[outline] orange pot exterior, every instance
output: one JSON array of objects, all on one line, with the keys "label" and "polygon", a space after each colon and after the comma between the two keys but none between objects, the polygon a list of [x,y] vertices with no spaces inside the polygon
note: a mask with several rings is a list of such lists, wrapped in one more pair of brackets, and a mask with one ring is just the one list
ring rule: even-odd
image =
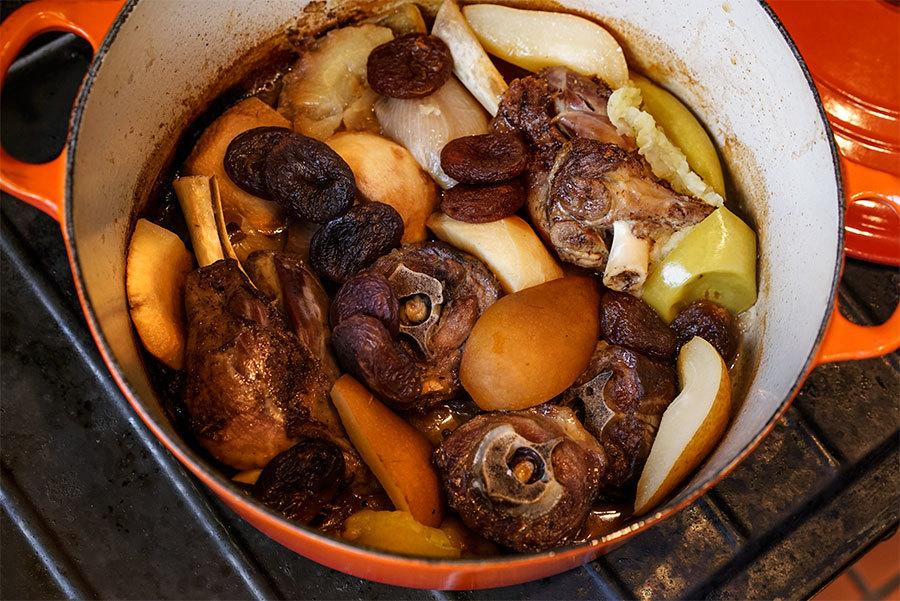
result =
[{"label": "orange pot exterior", "polygon": [[[469,589],[495,587],[531,581],[576,567],[618,546],[632,535],[675,513],[693,501],[734,468],[764,437],[787,408],[787,402],[751,444],[709,483],[677,505],[649,515],[632,526],[591,544],[537,555],[480,560],[428,560],[392,555],[352,545],[289,522],[240,493],[209,468],[184,452],[183,448],[169,442],[167,436],[153,420],[142,401],[128,393],[129,388],[115,361],[107,354],[95,321],[89,317],[88,323],[109,370],[139,416],[172,453],[236,512],[272,539],[313,560],[346,573],[387,583],[417,588]],[[85,37],[97,52],[107,29],[124,4],[124,0],[85,0],[77,2],[41,1],[23,6],[0,25],[0,75],[4,78],[13,59],[25,44],[35,36],[48,31],[66,31]],[[65,224],[66,154],[42,165],[24,164],[0,150],[0,188],[37,207]],[[900,308],[884,325],[868,328],[854,325],[842,317],[835,306],[814,363],[879,356],[900,348]],[[900,213],[900,188],[897,177],[844,161],[847,201],[876,197]],[[872,205],[860,204],[861,215],[886,222]],[[74,242],[62,228],[73,273],[77,273],[73,250]],[[82,282],[75,278],[79,299],[87,314],[90,310]],[[847,235],[848,252],[867,252],[854,237]],[[900,235],[887,220],[888,235]]]},{"label": "orange pot exterior", "polygon": [[[75,34],[87,40],[96,54],[110,26],[124,4],[124,0],[92,0],[80,2],[48,1],[27,4],[14,12],[2,24],[0,55],[0,87],[13,60],[30,40],[41,34],[51,32],[66,32]],[[29,164],[15,159],[0,147],[0,189],[29,203],[45,212],[58,221],[63,222],[63,198],[66,175],[66,150],[56,158],[44,164]]]}]

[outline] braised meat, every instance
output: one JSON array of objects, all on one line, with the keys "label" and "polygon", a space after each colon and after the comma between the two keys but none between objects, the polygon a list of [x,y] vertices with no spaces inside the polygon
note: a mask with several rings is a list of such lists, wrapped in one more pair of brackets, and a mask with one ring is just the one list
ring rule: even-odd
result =
[{"label": "braised meat", "polygon": [[602,271],[606,264],[612,237],[613,223],[622,220],[638,223],[637,235],[658,239],[684,227],[698,223],[712,211],[713,207],[700,200],[676,193],[653,176],[645,162],[637,154],[628,152],[617,145],[579,138],[565,143],[556,157],[545,184],[531,193],[528,199],[528,210],[534,222],[562,259],[584,267]]},{"label": "braised meat", "polygon": [[276,455],[294,445],[302,428],[312,422],[338,438],[344,434],[328,397],[328,382],[317,359],[286,326],[284,319],[268,299],[252,287],[234,260],[223,260],[194,271],[187,276],[185,302],[188,327],[185,400],[194,433],[203,446],[217,459],[238,469],[260,468]]},{"label": "braised meat", "polygon": [[520,132],[533,154],[526,179],[527,189],[526,207],[533,223],[544,239],[563,260],[602,272],[606,264],[612,242],[613,223],[621,220],[628,221],[635,236],[653,241],[667,238],[675,231],[697,223],[714,209],[708,204],[675,192],[666,184],[655,177],[642,157],[636,153],[634,141],[618,132],[607,116],[607,101],[611,91],[603,83],[577,74],[561,67],[552,67],[513,82],[501,101],[499,110],[491,125],[493,131],[504,133]]},{"label": "braised meat", "polygon": [[556,399],[556,403],[577,407],[580,403],[584,409],[584,424],[588,431],[595,436],[604,449],[608,464],[602,479],[603,489],[616,489],[632,483],[640,473],[648,455],[663,413],[676,395],[676,381],[674,369],[670,366],[653,360],[632,350],[600,341],[585,371],[570,388]]},{"label": "braised meat", "polygon": [[603,450],[584,429],[568,408],[546,406],[517,412],[493,412],[476,416],[459,427],[443,441],[433,456],[450,504],[470,528],[490,540],[522,552],[539,551],[565,544],[576,535],[596,496],[606,462]]}]

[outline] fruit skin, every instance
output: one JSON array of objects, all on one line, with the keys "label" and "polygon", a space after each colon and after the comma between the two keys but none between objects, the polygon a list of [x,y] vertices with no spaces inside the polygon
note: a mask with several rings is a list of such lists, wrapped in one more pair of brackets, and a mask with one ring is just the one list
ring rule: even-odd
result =
[{"label": "fruit skin", "polygon": [[643,100],[642,108],[650,114],[666,134],[670,141],[683,151],[691,168],[695,172],[721,196],[725,199],[725,190],[723,173],[716,149],[707,132],[690,110],[675,96],[642,75],[631,73],[631,82],[641,90]]},{"label": "fruit skin", "polygon": [[390,205],[400,214],[404,225],[402,243],[418,242],[426,240],[425,220],[437,207],[439,200],[436,187],[430,176],[423,171],[408,150],[396,143],[381,136],[366,132],[341,132],[325,141],[350,167],[356,179],[356,187],[365,199]]},{"label": "fruit skin", "polygon": [[518,9],[488,4],[476,4],[463,7],[463,14],[479,40],[488,52],[506,61],[531,71],[537,71],[544,67],[561,65],[587,76],[598,76],[615,89],[625,84],[628,79],[628,68],[622,49],[610,33],[596,23],[575,15],[555,12]]},{"label": "fruit skin", "polygon": [[727,309],[736,316],[750,307],[756,302],[756,235],[750,227],[724,207],[720,207],[695,226],[651,272],[643,289],[642,298],[669,324],[680,310],[695,300],[707,299]]},{"label": "fruit skin", "polygon": [[[699,337],[695,337],[682,348],[677,361],[677,369],[682,391],[664,412],[655,440],[637,486],[634,515],[643,514],[661,502],[701,463],[717,444],[724,433],[730,418],[732,389],[727,368],[720,355],[710,343]],[[720,377],[715,379],[717,369]]]},{"label": "fruit skin", "polygon": [[374,511],[366,509],[353,514],[344,522],[343,538],[361,544],[393,552],[411,555],[441,558],[459,558],[461,553],[460,540],[455,540],[442,529],[423,525],[414,519],[408,511]]},{"label": "fruit skin", "polygon": [[444,515],[444,502],[437,473],[431,462],[433,447],[424,436],[380,402],[361,384],[351,376],[345,374],[338,379],[331,391],[331,397],[350,439],[368,466],[382,485],[397,509],[410,512],[419,523],[436,528],[440,525]]},{"label": "fruit skin", "polygon": [[456,220],[443,213],[433,213],[426,222],[428,227],[440,239],[464,251],[474,255],[487,265],[500,281],[504,291],[510,294],[563,276],[562,269],[527,222],[516,216],[508,217],[488,223],[468,223]]},{"label": "fruit skin", "polygon": [[129,246],[126,267],[126,290],[131,316],[140,339],[147,351],[171,368],[179,370],[183,368],[186,339],[184,304],[185,277],[193,269],[194,258],[177,235],[144,219],[138,219]]},{"label": "fruit skin", "polygon": [[459,373],[461,383],[479,407],[486,410],[513,410],[524,409],[548,401],[568,388],[585,369],[599,335],[599,292],[596,278],[589,276],[567,276],[505,296],[489,307],[476,323],[465,346]]}]

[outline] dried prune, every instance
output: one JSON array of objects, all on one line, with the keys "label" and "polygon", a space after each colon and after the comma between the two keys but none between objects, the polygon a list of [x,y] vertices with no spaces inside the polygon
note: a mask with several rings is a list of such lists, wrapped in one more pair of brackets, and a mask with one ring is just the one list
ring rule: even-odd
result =
[{"label": "dried prune", "polygon": [[461,182],[472,184],[495,183],[514,178],[521,174],[526,167],[528,158],[527,147],[519,133],[492,133],[487,134],[468,136],[455,139],[446,144],[442,150],[440,157],[442,169],[451,177]]},{"label": "dried prune", "polygon": [[420,33],[411,33],[376,47],[369,55],[367,62],[367,79],[371,88],[380,94],[395,98],[407,99],[424,97],[439,89],[450,77],[453,66],[452,56],[447,46],[440,38]]},{"label": "dried prune", "polygon": [[283,136],[269,151],[263,164],[263,174],[269,197],[299,217],[319,223],[324,223],[336,217],[345,211],[353,204],[356,194],[355,178],[349,166],[339,155],[324,143],[295,132]]},{"label": "dried prune", "polygon": [[731,363],[737,353],[740,339],[740,331],[735,319],[727,309],[707,300],[697,300],[680,311],[670,325],[680,344],[684,344],[695,336],[700,336],[714,346],[726,363]]},{"label": "dried prune", "polygon": [[608,291],[601,297],[600,310],[600,324],[601,338],[612,344],[622,346],[659,360],[670,360],[674,355],[678,346],[674,333],[666,325],[661,318],[646,302],[629,294],[615,291]]},{"label": "dried prune", "polygon": [[354,206],[340,217],[330,221],[318,230],[311,240],[310,249],[310,263],[319,275],[335,282],[342,283],[359,271],[366,267],[393,248],[399,246],[404,228],[402,218],[393,207],[379,202],[364,202]]},{"label": "dried prune", "polygon": [[356,275],[347,280],[337,292],[332,302],[330,310],[330,322],[332,329],[352,315],[361,313],[378,319],[384,324],[391,336],[396,337],[399,332],[399,302],[387,278],[381,274],[364,272]]},{"label": "dried prune", "polygon": [[318,438],[308,438],[300,441],[275,457],[265,466],[253,488],[254,496],[268,506],[282,513],[290,519],[306,524],[312,521],[333,497],[344,480],[345,464],[342,451],[334,442]]},{"label": "dried prune", "polygon": [[224,168],[227,175],[238,187],[251,194],[266,199],[270,199],[269,193],[266,187],[264,175],[264,165],[266,158],[273,147],[286,135],[293,134],[292,130],[281,127],[256,127],[240,134],[233,139],[228,146],[224,158]]},{"label": "dried prune", "polygon": [[423,371],[413,360],[409,353],[399,346],[379,319],[363,314],[355,314],[344,320],[332,330],[332,344],[341,363],[347,370],[394,407],[400,409],[411,409],[419,402],[422,393]]},{"label": "dried prune", "polygon": [[513,215],[525,202],[525,192],[521,180],[516,179],[496,184],[481,186],[466,184],[459,184],[443,192],[442,201],[440,207],[442,211],[454,219],[471,223],[482,223],[494,221]]}]

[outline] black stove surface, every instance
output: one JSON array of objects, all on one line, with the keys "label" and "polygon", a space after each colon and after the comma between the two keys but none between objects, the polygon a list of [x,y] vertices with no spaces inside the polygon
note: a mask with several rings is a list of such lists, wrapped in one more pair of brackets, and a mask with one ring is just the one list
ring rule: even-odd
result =
[{"label": "black stove surface", "polygon": [[[520,586],[472,592],[445,592],[402,589],[355,578],[314,563],[275,543],[241,520],[180,465],[137,418],[111,378],[94,345],[79,307],[58,224],[42,213],[3,194],[0,277],[0,508],[0,598],[156,598],[515,599],[807,598],[872,545],[897,528],[900,507],[900,354],[815,368],[786,415],[747,460],[700,500],[592,563],[559,575]],[[14,67],[4,89],[2,123],[4,146],[34,160],[42,160],[63,138],[58,107],[66,115],[74,92],[60,94],[61,87],[76,85],[90,55],[73,37],[64,36],[38,43]],[[848,259],[840,295],[842,311],[858,323],[879,323],[888,317],[900,294],[900,271]]]}]

